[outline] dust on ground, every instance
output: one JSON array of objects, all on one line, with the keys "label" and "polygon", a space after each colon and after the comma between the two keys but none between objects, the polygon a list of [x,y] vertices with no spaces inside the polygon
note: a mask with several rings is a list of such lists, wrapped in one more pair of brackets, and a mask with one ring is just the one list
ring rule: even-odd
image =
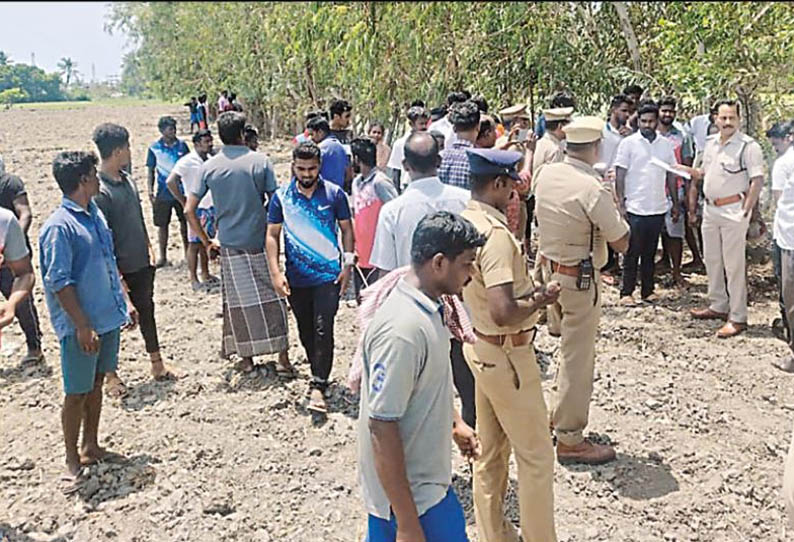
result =
[{"label": "dust on ground", "polygon": [[[0,379],[0,541],[215,541],[220,540],[297,542],[361,540],[365,518],[356,480],[356,401],[342,386],[356,341],[354,310],[342,304],[336,323],[335,389],[327,422],[317,425],[304,406],[309,370],[291,321],[290,354],[302,373],[297,381],[281,381],[274,375],[272,359],[253,376],[241,376],[218,356],[221,326],[219,293],[195,293],[189,288],[176,223],[171,228],[169,256],[177,264],[156,273],[157,320],[164,355],[185,377],[173,383],[153,383],[148,377],[148,360],[138,330],[123,335],[119,369],[131,390],[124,400],[105,400],[100,433],[104,445],[128,458],[125,463],[92,467],[90,479],[79,495],[65,498],[58,489],[63,457],[60,423],[62,393],[57,341],[50,326],[39,277],[34,294],[43,325],[46,363],[43,367],[19,367],[25,343],[16,323],[4,331]],[[597,366],[590,429],[615,443],[619,460],[602,467],[555,467],[556,517],[560,541],[786,541],[779,487],[791,430],[794,401],[790,379],[769,365],[788,350],[772,336],[768,324],[776,314],[771,265],[763,247],[752,250],[750,328],[744,335],[723,342],[714,338],[715,323],[692,322],[687,311],[704,300],[705,276],[691,275],[692,289],[683,296],[663,286],[659,305],[630,309],[616,307],[616,290],[607,288],[597,348]],[[95,106],[78,109],[5,111],[0,113],[0,149],[9,171],[23,176],[34,211],[32,237],[61,199],[51,173],[51,160],[60,149],[92,149],[91,132],[102,121],[120,122],[131,131],[135,180],[145,194],[145,148],[158,137],[156,122],[161,114],[176,114],[185,138],[186,110],[177,106]],[[476,541],[468,468],[456,454],[454,483],[466,510],[471,540]],[[543,373],[548,401],[560,345],[542,329],[536,347],[550,363]],[[263,145],[275,160],[280,183],[288,179],[288,141]],[[518,521],[514,468],[507,506],[511,519]],[[145,216],[151,218],[151,209],[144,196]]]}]

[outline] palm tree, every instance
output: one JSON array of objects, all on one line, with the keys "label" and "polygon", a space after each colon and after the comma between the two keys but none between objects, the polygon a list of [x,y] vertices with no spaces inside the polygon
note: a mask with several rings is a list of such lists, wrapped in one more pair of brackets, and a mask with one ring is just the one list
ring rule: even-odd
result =
[{"label": "palm tree", "polygon": [[66,77],[65,86],[68,88],[72,77],[76,72],[77,63],[73,61],[70,57],[64,57],[58,62],[57,66]]},{"label": "palm tree", "polygon": [[0,50],[0,66],[6,66],[11,64],[11,60],[9,56],[4,51]]}]

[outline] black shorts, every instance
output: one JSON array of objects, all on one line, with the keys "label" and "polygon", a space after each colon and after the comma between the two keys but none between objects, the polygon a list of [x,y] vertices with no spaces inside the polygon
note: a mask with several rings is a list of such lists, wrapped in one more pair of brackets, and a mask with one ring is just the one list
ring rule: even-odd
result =
[{"label": "black shorts", "polygon": [[170,223],[172,214],[172,210],[174,210],[180,223],[185,223],[186,219],[181,204],[175,200],[171,200],[155,199],[153,206],[153,213],[154,225],[157,227],[167,227]]}]

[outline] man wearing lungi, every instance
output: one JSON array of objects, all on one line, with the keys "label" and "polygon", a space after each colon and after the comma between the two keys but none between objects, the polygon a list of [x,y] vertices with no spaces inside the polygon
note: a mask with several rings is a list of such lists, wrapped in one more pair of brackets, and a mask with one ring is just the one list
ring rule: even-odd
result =
[{"label": "man wearing lungi", "polygon": [[[242,113],[231,111],[220,115],[217,122],[219,137],[225,145],[218,153],[203,164],[198,187],[188,195],[185,211],[190,225],[212,257],[220,253],[221,265],[223,317],[222,357],[227,358],[234,354],[242,358],[237,368],[247,373],[254,370],[253,356],[283,352],[288,349],[288,332],[285,302],[274,289],[268,267],[265,251],[266,217],[265,199],[277,189],[272,163],[265,155],[251,151],[244,143],[244,130],[247,119]],[[211,191],[216,211],[218,230],[217,240],[210,240],[202,228],[196,214],[197,205],[207,191]],[[286,356],[282,356],[280,370],[291,371]]]}]

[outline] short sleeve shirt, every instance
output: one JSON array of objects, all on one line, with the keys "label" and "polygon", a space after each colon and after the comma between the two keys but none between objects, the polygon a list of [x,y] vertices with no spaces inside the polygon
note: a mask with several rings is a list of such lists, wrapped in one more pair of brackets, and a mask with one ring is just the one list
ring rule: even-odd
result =
[{"label": "short sleeve shirt", "polygon": [[387,520],[391,515],[390,504],[376,471],[369,427],[370,419],[397,423],[402,440],[406,474],[420,517],[444,498],[451,482],[451,434],[453,419],[453,399],[451,367],[449,361],[449,332],[444,324],[439,303],[402,279],[378,311],[364,333],[363,344],[363,369],[358,427],[358,447],[359,471],[364,501],[369,514]]},{"label": "short sleeve shirt", "polygon": [[720,142],[720,134],[715,134],[707,138],[703,156],[704,181],[703,182],[704,194],[707,199],[713,200],[748,192],[750,179],[764,175],[764,161],[763,152],[760,146],[753,138],[737,131],[724,144]]},{"label": "short sleeve shirt", "polygon": [[613,167],[618,147],[621,142],[624,138],[608,121],[603,128],[599,160],[604,164],[608,170]]},{"label": "short sleeve shirt", "polygon": [[290,183],[282,187],[274,194],[269,206],[268,222],[274,224],[283,224],[287,280],[292,287],[311,287],[335,281],[341,271],[341,256],[338,240],[338,221],[351,219],[351,215],[347,197],[343,190],[334,184],[322,179],[318,180],[318,185],[309,199],[299,192],[294,178]]},{"label": "short sleeve shirt", "polygon": [[669,165],[673,165],[677,163],[672,143],[665,138],[657,135],[651,143],[639,132],[625,138],[618,147],[614,165],[626,170],[625,185],[625,207],[628,212],[636,215],[647,216],[667,213],[667,204],[666,185],[667,171],[650,163],[651,159],[655,158]]},{"label": "short sleeve shirt", "polygon": [[536,213],[539,235],[539,251],[544,257],[563,265],[577,265],[589,256],[591,228],[593,233],[593,263],[596,268],[604,267],[607,258],[606,243],[618,241],[629,231],[629,227],[621,217],[608,188],[604,187],[597,172],[586,163],[569,156],[561,163],[546,165],[535,180]]},{"label": "short sleeve shirt", "polygon": [[26,240],[19,223],[14,213],[6,209],[0,209],[0,265],[8,262],[12,262],[20,260],[29,255]]},{"label": "short sleeve shirt", "polygon": [[174,200],[173,196],[167,188],[167,179],[178,160],[190,152],[187,144],[183,141],[177,139],[173,145],[167,145],[162,138],[151,145],[148,150],[146,163],[147,167],[155,169],[156,183],[156,198],[162,200]]},{"label": "short sleeve shirt", "polygon": [[776,244],[785,250],[794,250],[794,148],[790,147],[775,163],[773,169],[773,190],[780,190],[782,193],[776,207],[773,230],[773,234]]},{"label": "short sleeve shirt", "polygon": [[10,210],[16,217],[16,211],[14,205],[14,200],[27,194],[25,187],[20,177],[8,174],[2,174],[0,177],[0,207]]},{"label": "short sleeve shirt", "polygon": [[275,191],[277,187],[275,175],[272,164],[264,154],[252,151],[246,146],[225,145],[220,152],[205,162],[201,167],[200,185],[192,194],[201,200],[209,190],[212,194],[218,227],[218,238],[221,245],[230,248],[257,251],[264,250],[267,221],[265,205],[266,194]]},{"label": "short sleeve shirt", "polygon": [[527,268],[527,261],[523,252],[523,245],[511,234],[505,215],[493,207],[478,201],[470,200],[461,216],[469,220],[486,239],[485,245],[478,250],[471,280],[463,292],[464,301],[470,310],[472,322],[476,330],[489,335],[512,334],[532,328],[537,322],[537,315],[533,315],[525,321],[511,326],[497,326],[490,315],[487,298],[487,289],[512,282],[513,298],[523,297],[531,292],[534,285]]},{"label": "short sleeve shirt", "polygon": [[790,146],[781,156],[776,159],[773,165],[771,175],[771,189],[774,191],[781,191],[785,188],[787,180],[794,174],[794,147]]},{"label": "short sleeve shirt", "polygon": [[349,163],[349,159],[344,147],[334,136],[330,135],[318,144],[321,151],[321,165],[320,174],[322,178],[344,189],[346,170]]},{"label": "short sleeve shirt", "polygon": [[101,211],[112,233],[116,258],[121,273],[130,273],[138,271],[150,265],[149,241],[139,195],[137,188],[132,180],[126,172],[121,171],[121,181],[115,181],[100,172],[100,192],[95,196],[94,201]]},{"label": "short sleeve shirt", "polygon": [[[179,176],[186,192],[191,194],[197,191],[200,187],[200,183],[201,167],[205,161],[199,156],[197,152],[193,151],[178,160],[173,169],[173,173]],[[199,201],[198,208],[203,209],[210,209],[213,205],[212,194],[209,192]]]},{"label": "short sleeve shirt", "polygon": [[548,131],[543,136],[537,143],[532,162],[533,175],[540,166],[545,164],[559,162],[563,160],[565,155],[564,150],[564,141],[560,140]]}]

